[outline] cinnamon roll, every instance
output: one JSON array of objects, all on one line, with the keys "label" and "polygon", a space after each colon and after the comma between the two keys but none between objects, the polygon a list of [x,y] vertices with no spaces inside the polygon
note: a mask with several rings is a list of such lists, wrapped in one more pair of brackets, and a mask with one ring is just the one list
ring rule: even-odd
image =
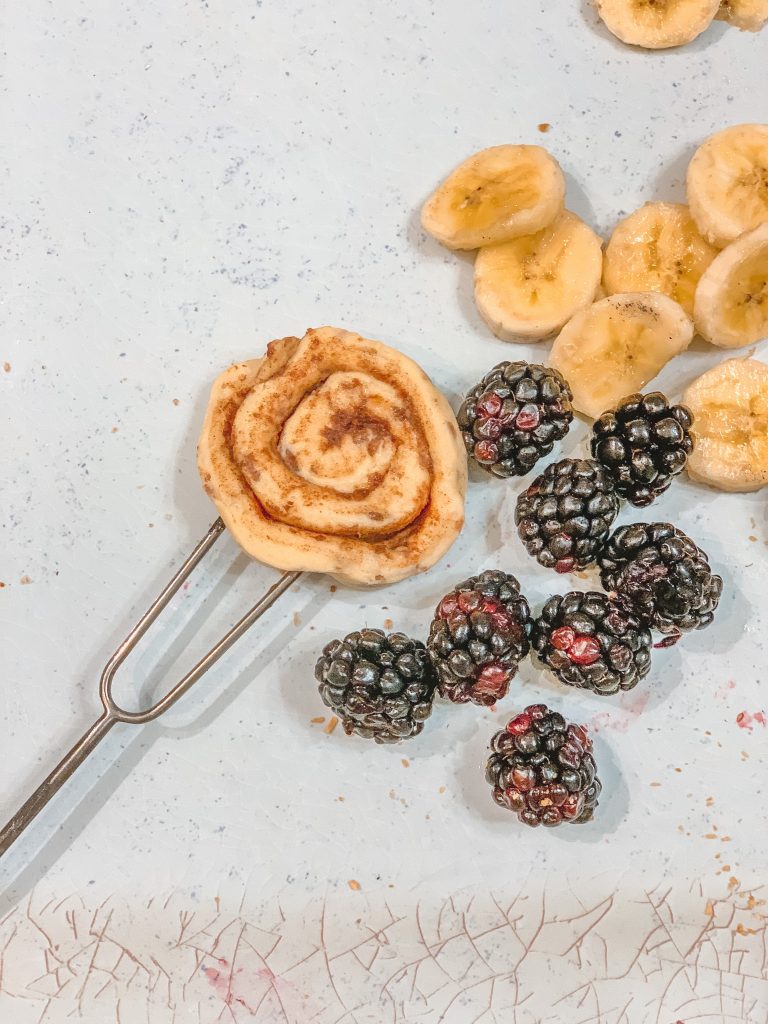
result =
[{"label": "cinnamon roll", "polygon": [[348,584],[377,585],[394,582],[428,569],[444,555],[462,529],[466,476],[466,457],[457,424],[448,403],[415,362],[390,347],[348,331],[327,327],[309,330],[303,338],[288,337],[269,343],[265,357],[232,365],[214,383],[198,448],[198,464],[204,486],[236,540],[250,556],[279,569],[325,572]]}]

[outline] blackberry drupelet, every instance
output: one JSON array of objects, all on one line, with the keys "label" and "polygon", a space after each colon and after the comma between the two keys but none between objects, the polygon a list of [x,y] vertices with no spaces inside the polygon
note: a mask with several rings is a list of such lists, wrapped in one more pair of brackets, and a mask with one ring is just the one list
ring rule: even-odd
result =
[{"label": "blackberry drupelet", "polygon": [[722,593],[723,582],[721,577],[712,573],[706,554],[683,532],[668,523],[639,523],[620,527],[612,534],[598,556],[601,578],[604,587],[617,595],[617,600],[626,605],[647,625],[663,633],[679,637],[680,633],[708,626],[712,621]]},{"label": "blackberry drupelet", "polygon": [[669,487],[674,477],[682,471],[693,448],[693,441],[690,430],[693,420],[692,413],[683,405],[670,405],[666,397],[658,391],[646,395],[634,394],[622,400],[615,409],[604,413],[594,424],[591,445],[592,455],[603,464],[613,479],[617,492],[636,507],[648,506]]},{"label": "blackberry drupelet", "polygon": [[600,464],[592,460],[577,460],[565,459],[548,466],[518,498],[515,519],[520,537],[529,553],[542,565],[562,573],[586,567],[595,559],[598,549],[604,541],[619,510],[620,502],[610,478]]},{"label": "blackberry drupelet", "polygon": [[600,592],[572,592],[562,596],[554,596],[547,601],[539,617],[534,621],[531,639],[532,647],[541,659],[563,683],[591,690],[600,695],[610,695],[622,690],[632,689],[651,669],[651,631],[626,608]]},{"label": "blackberry drupelet", "polygon": [[380,743],[390,743],[418,735],[431,712],[435,686],[435,677],[424,644],[399,633],[386,634],[379,629],[363,629],[331,642],[325,648],[316,665],[315,674],[323,702],[338,715],[347,734],[355,733]]},{"label": "blackberry drupelet", "polygon": [[427,649],[438,676],[438,688],[441,695],[457,703],[471,702],[488,707],[505,696],[520,662],[529,653],[530,609],[515,577],[502,571],[488,570],[463,582],[443,598],[437,608],[430,630]]},{"label": "blackberry drupelet", "polygon": [[519,476],[528,473],[540,458],[550,453],[555,442],[565,437],[573,420],[572,395],[568,384],[556,369],[519,361],[499,363],[467,395],[458,413],[457,418],[469,457],[484,469],[499,477]]},{"label": "blackberry drupelet", "polygon": [[567,723],[561,715],[540,704],[529,706],[507,724],[506,729],[496,734],[491,743],[491,755],[486,766],[486,778],[493,788],[493,796],[497,804],[516,813],[520,821],[531,826],[543,825],[552,827],[565,823],[585,823],[592,819],[601,789],[592,752],[592,743],[583,727]]}]

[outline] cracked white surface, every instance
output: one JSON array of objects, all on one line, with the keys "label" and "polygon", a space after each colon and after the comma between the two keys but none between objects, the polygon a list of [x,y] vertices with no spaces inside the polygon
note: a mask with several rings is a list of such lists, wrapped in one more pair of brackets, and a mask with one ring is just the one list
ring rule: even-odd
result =
[{"label": "cracked white surface", "polygon": [[[504,141],[545,142],[568,173],[569,206],[605,237],[617,219],[652,197],[680,200],[686,163],[701,138],[728,123],[766,120],[762,83],[768,40],[718,25],[681,52],[638,54],[607,37],[585,0],[376,3],[252,0],[50,4],[33,0],[4,10],[3,297],[0,319],[0,582],[2,809],[8,816],[97,714],[97,676],[109,653],[214,516],[194,473],[194,445],[211,380],[230,361],[259,354],[269,339],[331,322],[397,345],[420,362],[453,400],[500,359],[545,355],[548,345],[512,347],[492,339],[473,308],[471,260],[442,250],[418,230],[418,208],[437,182],[471,151]],[[484,566],[514,571],[534,606],[567,583],[531,563],[509,523],[517,485],[472,481],[466,531],[443,566],[425,577],[374,593],[329,588],[327,580],[306,577],[166,720],[140,730],[117,729],[0,866],[0,1021],[12,1024],[206,1024],[213,1021],[447,1024],[692,1024],[765,1024],[768,1014],[765,934],[765,727],[754,713],[764,711],[766,495],[720,495],[682,481],[640,519],[672,519],[702,544],[725,579],[725,596],[713,628],[655,656],[655,670],[633,693],[611,700],[563,690],[527,664],[499,712],[440,706],[422,737],[401,749],[379,749],[325,730],[311,669],[322,643],[363,623],[423,635],[436,601],[449,585]],[[540,699],[593,727],[604,792],[595,825],[552,833],[524,830],[492,804],[481,768],[490,735],[515,707]],[[273,577],[225,542],[121,674],[116,689],[132,707],[178,675]],[[697,342],[659,380],[673,397],[722,355]],[[584,426],[573,430],[561,452],[582,450]]]}]

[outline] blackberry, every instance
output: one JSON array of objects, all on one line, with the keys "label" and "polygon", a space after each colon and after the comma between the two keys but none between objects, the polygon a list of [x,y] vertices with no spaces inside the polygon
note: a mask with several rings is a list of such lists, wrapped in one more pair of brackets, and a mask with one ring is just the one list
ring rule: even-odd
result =
[{"label": "blackberry", "polygon": [[600,592],[572,592],[562,596],[555,596],[549,599],[533,625],[532,646],[540,658],[564,684],[593,690],[598,695],[610,695],[622,690],[632,689],[651,669],[651,631],[626,608]]},{"label": "blackberry", "polygon": [[706,627],[712,622],[722,592],[723,582],[721,577],[712,573],[706,554],[683,532],[668,523],[639,523],[620,527],[611,536],[599,554],[598,559],[603,586],[618,595],[618,600],[630,607],[641,620],[658,631],[678,637],[683,632]]},{"label": "blackberry", "polygon": [[552,711],[544,704],[530,706],[510,721],[505,729],[494,736],[491,743],[491,755],[486,766],[486,778],[493,788],[493,797],[497,804],[516,813],[520,821],[531,826],[543,825],[552,827],[565,823],[585,823],[592,819],[602,787],[597,777],[591,742],[584,727],[567,723],[562,715]]},{"label": "blackberry", "polygon": [[689,409],[682,405],[670,405],[666,397],[658,391],[646,395],[634,394],[622,400],[615,409],[604,413],[593,425],[591,452],[607,469],[619,494],[635,506],[642,507],[650,504],[669,487],[674,477],[682,471],[693,448],[693,440],[690,433],[693,417]]},{"label": "blackberry", "polygon": [[586,567],[594,560],[619,510],[619,500],[610,478],[600,464],[591,460],[564,459],[548,466],[518,498],[515,519],[519,534],[528,552],[544,566],[562,573]]},{"label": "blackberry", "polygon": [[443,598],[437,607],[428,638],[427,649],[438,676],[438,688],[441,695],[457,703],[471,702],[488,707],[505,696],[520,662],[529,653],[530,609],[515,577],[502,571],[488,570],[463,582]]},{"label": "blackberry", "polygon": [[326,646],[316,665],[315,674],[323,702],[339,717],[347,734],[355,733],[380,743],[390,743],[418,735],[431,712],[435,686],[435,678],[424,644],[399,633],[386,634],[379,629],[365,629],[348,634],[343,640],[334,640]]},{"label": "blackberry", "polygon": [[459,410],[457,418],[469,457],[484,469],[499,477],[521,476],[529,472],[541,457],[550,453],[555,442],[565,437],[573,420],[572,395],[569,387],[559,370],[519,361],[499,363],[469,392]]}]

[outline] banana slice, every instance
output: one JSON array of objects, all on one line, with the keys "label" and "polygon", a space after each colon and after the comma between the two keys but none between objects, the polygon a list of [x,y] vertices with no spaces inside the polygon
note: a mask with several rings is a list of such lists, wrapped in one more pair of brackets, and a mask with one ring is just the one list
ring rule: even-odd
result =
[{"label": "banana slice", "polygon": [[650,49],[660,49],[678,46],[693,40],[709,26],[718,12],[721,0],[597,0],[598,13],[610,31],[624,42]]},{"label": "banana slice", "polygon": [[753,359],[729,359],[700,377],[689,386],[683,400],[694,415],[692,431],[696,443],[687,463],[687,471],[692,478],[724,491],[739,492],[756,490],[768,484],[768,365]]},{"label": "banana slice", "polygon": [[722,348],[736,348],[768,338],[768,222],[741,237],[721,251],[701,278],[696,292],[694,316],[697,331],[709,342]]},{"label": "banana slice", "polygon": [[618,294],[608,297],[577,313],[562,330],[552,348],[549,364],[559,370],[567,380],[573,393],[573,405],[579,411],[595,418],[616,405],[620,399],[643,388],[670,359],[687,348],[693,338],[693,325],[681,307],[667,296],[654,292]]},{"label": "banana slice", "polygon": [[564,176],[556,160],[543,147],[528,145],[504,145],[485,149],[475,154],[455,169],[426,202],[422,210],[422,227],[440,242],[452,249],[471,249],[538,232],[552,222],[563,209],[565,190]]},{"label": "banana slice", "polygon": [[698,148],[689,165],[687,175],[687,192],[690,211],[701,233],[713,244],[721,249],[742,234],[768,221],[768,124],[750,124],[730,127],[713,135]]},{"label": "banana slice", "polygon": [[657,291],[667,295],[681,305],[689,316],[693,315],[695,289],[701,276],[717,254],[717,250],[701,236],[686,206],[682,204],[651,201],[621,221],[615,229],[606,249],[603,268],[603,284],[608,294],[643,291]]},{"label": "banana slice", "polygon": [[475,297],[479,312],[494,333],[505,341],[541,340],[559,331],[575,312],[593,301],[600,282],[602,269],[602,241],[579,217],[565,210],[553,223],[538,233],[479,249],[475,264]]},{"label": "banana slice", "polygon": [[719,11],[716,17],[744,31],[758,32],[768,20],[768,0],[722,0]]}]

